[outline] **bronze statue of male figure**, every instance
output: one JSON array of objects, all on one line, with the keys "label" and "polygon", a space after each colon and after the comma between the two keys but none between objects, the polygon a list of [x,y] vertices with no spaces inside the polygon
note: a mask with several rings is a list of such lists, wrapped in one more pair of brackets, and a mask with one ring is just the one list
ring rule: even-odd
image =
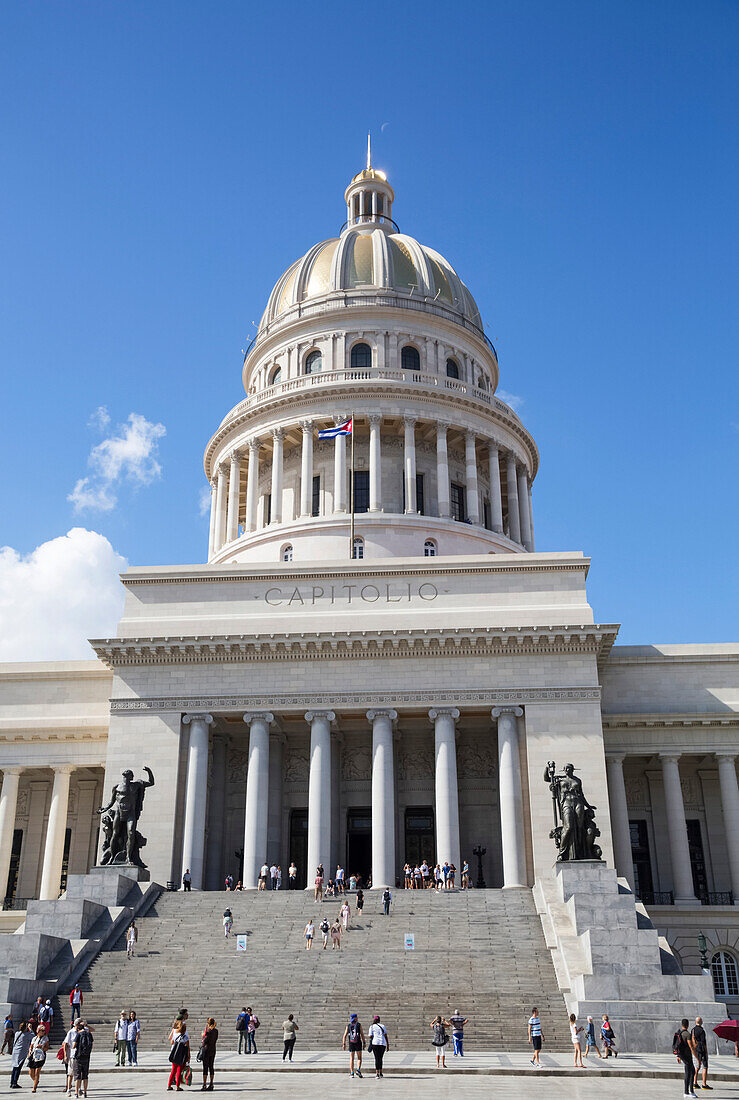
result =
[{"label": "bronze statue of male figure", "polygon": [[142,812],[145,789],[154,785],[154,778],[151,769],[145,766],[143,770],[148,774],[148,780],[133,781],[134,772],[129,769],[123,771],[121,780],[112,788],[111,799],[108,805],[100,808],[97,812],[105,817],[101,819],[106,826],[105,831],[106,839],[103,847],[102,864],[117,863],[126,863],[143,867],[138,850],[140,843],[137,839],[136,825]]}]

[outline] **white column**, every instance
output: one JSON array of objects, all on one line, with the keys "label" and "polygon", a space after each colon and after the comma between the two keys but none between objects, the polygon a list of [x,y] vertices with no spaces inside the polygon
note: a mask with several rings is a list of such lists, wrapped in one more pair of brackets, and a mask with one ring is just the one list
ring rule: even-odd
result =
[{"label": "white column", "polygon": [[393,746],[393,724],[398,718],[396,710],[369,710],[366,717],[372,724],[372,889],[382,889],[395,886],[395,816]]},{"label": "white column", "polygon": [[509,537],[516,543],[521,543],[521,534],[517,482],[517,467],[515,455],[509,451],[506,456],[507,472],[507,485],[509,528]]},{"label": "white column", "polygon": [[513,706],[492,709],[492,718],[497,720],[499,769],[499,793],[503,873],[503,888],[517,888],[527,886],[523,823],[523,802],[517,720],[523,713],[522,707]]},{"label": "white column", "polygon": [[248,445],[248,472],[246,502],[246,518],[245,529],[248,533],[257,529],[257,510],[259,490],[259,440],[251,440]]},{"label": "white column", "polygon": [[491,521],[492,531],[499,533],[503,533],[503,517],[499,459],[499,449],[496,441],[489,440],[489,469],[490,491]]},{"label": "white column", "polygon": [[450,495],[450,483],[448,463],[447,440],[447,431],[450,425],[446,422],[437,421],[436,449],[437,471],[437,489],[438,515],[442,518],[449,518],[451,514]]},{"label": "white column", "polygon": [[634,890],[634,879],[629,818],[623,772],[624,754],[608,754],[606,756],[607,780],[609,797],[612,833],[615,862],[617,871],[620,876],[627,879],[630,889]]},{"label": "white column", "polygon": [[226,739],[223,735],[215,734],[212,741],[211,751],[212,757],[209,787],[205,888],[209,890],[221,890],[225,873],[224,860],[224,840],[226,801],[226,770],[227,756]]},{"label": "white column", "polygon": [[250,731],[247,776],[245,815],[243,885],[245,889],[257,889],[260,868],[266,860],[267,850],[269,796],[269,757],[270,739],[269,728],[275,717],[269,712],[249,712],[243,715],[243,721],[249,725]]},{"label": "white column", "polygon": [[533,548],[530,518],[528,507],[529,502],[528,485],[528,477],[525,467],[519,465],[518,470],[518,495],[520,518],[521,534],[522,542],[526,550],[530,552]]},{"label": "white column", "polygon": [[271,524],[282,524],[283,459],[283,429],[276,429],[272,432],[273,446],[271,488]]},{"label": "white column", "polygon": [[225,542],[226,530],[226,517],[227,483],[228,474],[225,465],[221,465],[218,469],[217,476],[217,500],[216,507],[217,513],[214,548],[215,552],[218,552]]},{"label": "white column", "polygon": [[20,772],[21,768],[3,768],[2,790],[0,794],[0,907],[5,897],[9,873],[17,806]]},{"label": "white column", "polygon": [[300,513],[301,517],[310,517],[312,513],[313,454],[313,430],[311,421],[302,421],[300,426],[302,431],[301,481],[301,506]]},{"label": "white column", "polygon": [[238,452],[233,452],[230,459],[230,464],[228,494],[226,541],[230,542],[236,539],[238,535],[238,521],[240,486],[240,456]]},{"label": "white column", "polygon": [[436,861],[443,864],[447,860],[455,865],[459,874],[460,868],[459,821],[455,725],[460,713],[455,707],[431,709],[428,716],[434,724],[435,732],[435,807],[436,829]]},{"label": "white column", "polygon": [[381,453],[381,426],[382,418],[379,413],[370,413],[369,418],[370,433],[369,440],[369,512],[382,512],[381,466],[382,462]]},{"label": "white column", "polygon": [[479,525],[480,517],[475,435],[472,431],[466,431],[465,438],[466,482],[466,493],[467,517],[470,523]]},{"label": "white column", "polygon": [[[334,440],[335,447],[334,458],[334,513],[347,513],[347,475],[346,452],[346,435],[337,435]],[[339,415],[335,420],[335,426],[345,422],[347,416]]]},{"label": "white column", "polygon": [[210,520],[209,531],[208,560],[212,557],[215,549],[215,545],[217,522],[217,490],[215,486],[211,484],[210,491]]},{"label": "white column", "polygon": [[335,719],[335,713],[331,711],[311,711],[304,715],[311,728],[308,809],[307,888],[312,889],[317,865],[322,864],[328,873],[331,850],[331,724]]},{"label": "white column", "polygon": [[679,755],[660,754],[667,818],[667,826],[672,870],[674,895],[676,904],[698,905],[693,885],[689,848],[679,768]]},{"label": "white column", "polygon": [[415,418],[405,416],[404,421],[404,466],[405,488],[405,513],[417,513],[416,486]]},{"label": "white column", "polygon": [[192,887],[196,890],[203,890],[206,817],[208,793],[208,773],[209,727],[213,720],[211,714],[185,714],[182,720],[183,724],[191,726],[187,760],[187,775],[183,832],[182,873],[189,868],[192,878]]},{"label": "white column", "polygon": [[[737,755],[734,751],[715,752],[718,764],[719,777],[726,843],[726,850],[728,855],[734,904],[739,906],[739,789],[735,764]],[[0,877],[0,886],[3,881]]]},{"label": "white column", "polygon": [[535,539],[533,515],[532,496],[532,485],[529,481],[528,488],[528,507],[531,536],[531,552],[535,552]]},{"label": "white column", "polygon": [[46,835],[41,883],[39,895],[39,900],[56,900],[59,896],[62,868],[72,765],[64,765],[54,768],[54,779]]}]

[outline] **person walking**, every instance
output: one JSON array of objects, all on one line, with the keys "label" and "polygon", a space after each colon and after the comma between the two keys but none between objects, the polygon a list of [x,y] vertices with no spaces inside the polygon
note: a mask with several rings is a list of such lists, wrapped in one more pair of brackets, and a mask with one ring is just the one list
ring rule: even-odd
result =
[{"label": "person walking", "polygon": [[469,880],[469,863],[465,858],[462,865],[461,880],[461,885],[462,889],[468,889],[470,885]]},{"label": "person walking", "polygon": [[4,1054],[6,1045],[7,1045],[9,1054],[12,1052],[15,1034],[15,1030],[11,1014],[8,1014],[5,1019],[4,1023],[3,1040],[2,1046],[0,1049],[0,1054]]},{"label": "person walking", "polygon": [[11,1062],[10,1089],[22,1088],[18,1082],[25,1060],[28,1055],[33,1038],[33,1033],[26,1022],[22,1020],[15,1035],[12,1052]]},{"label": "person walking", "polygon": [[448,1021],[441,1015],[437,1015],[429,1024],[433,1031],[432,1044],[435,1048],[436,1056],[436,1068],[446,1068],[445,1056],[448,1043],[448,1034],[446,1029],[449,1025]]},{"label": "person walking", "polygon": [[43,1025],[47,1036],[49,1035],[54,1014],[51,1002],[48,998],[41,1008],[39,1014],[39,1023]]},{"label": "person walking", "polygon": [[128,929],[126,935],[127,958],[130,960],[134,957],[134,951],[138,937],[138,930],[137,930],[134,919]]},{"label": "person walking", "polygon": [[229,906],[224,911],[222,920],[224,931],[224,937],[228,938],[231,932],[233,923],[233,915]]},{"label": "person walking", "polygon": [[71,1007],[71,1021],[74,1022],[75,1018],[79,1018],[81,1014],[81,1008],[83,1004],[83,995],[80,988],[79,983],[76,983],[69,996],[69,1000]]},{"label": "person walking", "polygon": [[356,911],[358,916],[361,916],[364,905],[365,899],[364,892],[360,889],[357,894],[356,899]]},{"label": "person walking", "polygon": [[385,916],[389,915],[390,909],[390,905],[392,900],[392,896],[389,887],[386,887],[382,895],[383,911]]},{"label": "person walking", "polygon": [[33,1083],[32,1091],[36,1092],[38,1087],[41,1071],[45,1063],[49,1044],[49,1039],[43,1023],[39,1023],[36,1034],[31,1043],[28,1057],[29,1075]]},{"label": "person walking", "polygon": [[183,888],[186,893],[191,891],[192,878],[191,873],[189,868],[187,868],[184,873],[182,878]]},{"label": "person walking", "polygon": [[580,1037],[584,1029],[577,1024],[577,1019],[575,1014],[570,1014],[569,1018],[571,1038],[573,1046],[574,1058],[574,1066],[577,1068],[584,1068],[582,1057],[581,1041]]},{"label": "person walking", "polygon": [[280,865],[277,865],[276,870],[276,882],[275,889],[279,891],[282,886],[282,873]]},{"label": "person walking", "polygon": [[385,1053],[389,1050],[389,1042],[385,1026],[381,1023],[380,1016],[375,1016],[369,1030],[369,1040],[368,1051],[372,1051],[375,1062],[375,1077],[379,1078],[383,1077],[383,1061]]},{"label": "person walking", "polygon": [[72,1063],[76,1097],[82,1096],[87,1098],[90,1062],[93,1045],[93,1036],[89,1028],[84,1021],[78,1019],[75,1026],[76,1033],[72,1047]]},{"label": "person walking", "polygon": [[[201,1037],[200,1061],[202,1066],[203,1080],[201,1091],[213,1091],[214,1085],[214,1066],[218,1036],[219,1034],[214,1017],[209,1017]],[[206,1083],[209,1075],[210,1083]]]},{"label": "person walking", "polygon": [[[699,1016],[695,1018],[695,1025],[692,1030],[691,1035],[695,1045],[694,1048],[697,1065],[695,1071],[694,1088],[702,1087],[705,1090],[712,1091],[712,1086],[707,1084],[708,1064],[708,1058],[707,1037],[703,1024],[702,1017]],[[699,1085],[698,1077],[702,1069],[702,1085]]]},{"label": "person walking", "polygon": [[684,1098],[696,1097],[694,1085],[696,1070],[693,1060],[693,1052],[695,1048],[695,1042],[689,1030],[689,1022],[688,1018],[682,1018],[680,1030],[676,1034],[676,1044],[675,1049],[678,1059],[682,1062],[684,1069]]},{"label": "person walking", "polygon": [[266,862],[261,866],[259,878],[258,890],[262,891],[266,891],[267,887],[267,880],[269,876],[269,867]]},{"label": "person walking", "polygon": [[532,1047],[533,1056],[530,1060],[532,1065],[538,1068],[540,1067],[540,1053],[543,1040],[541,1019],[539,1015],[538,1008],[534,1005],[528,1024],[528,1040]]},{"label": "person walking", "polygon": [[72,1023],[64,1038],[62,1045],[63,1059],[66,1072],[66,1091],[68,1096],[71,1096],[74,1079],[74,1072],[72,1063],[73,1059],[73,1045],[77,1033],[75,1024]]},{"label": "person walking", "polygon": [[248,1009],[244,1007],[238,1015],[236,1022],[236,1030],[239,1037],[238,1049],[238,1053],[241,1054],[243,1049],[244,1054],[248,1053],[247,1030],[249,1015]]},{"label": "person walking", "polygon": [[356,1013],[351,1013],[342,1038],[342,1050],[346,1051],[348,1042],[350,1065],[350,1076],[355,1077],[355,1057],[356,1059],[356,1075],[361,1079],[362,1052],[364,1047],[365,1038],[362,1026]]},{"label": "person walking", "polygon": [[166,1090],[171,1091],[174,1084],[177,1091],[183,1091],[181,1083],[184,1068],[188,1063],[190,1058],[189,1039],[185,1019],[177,1019],[170,1035],[171,1046],[169,1056],[169,1060],[171,1064],[171,1069]]},{"label": "person walking", "polygon": [[249,1016],[247,1024],[247,1054],[258,1054],[256,1039],[256,1031],[260,1024],[258,1017],[249,1005],[247,1009]]},{"label": "person walking", "polygon": [[305,926],[304,935],[306,942],[306,951],[311,949],[315,931],[315,927],[311,918]]},{"label": "person walking", "polygon": [[341,949],[342,928],[338,917],[333,923],[330,930],[332,942],[332,950]]},{"label": "person walking", "polygon": [[344,894],[344,870],[341,866],[337,864],[335,879],[335,884],[337,893]]},{"label": "person walking", "polygon": [[284,1046],[282,1060],[285,1061],[287,1057],[291,1063],[296,1039],[296,1032],[300,1029],[294,1018],[292,1012],[282,1024]]},{"label": "person walking", "polygon": [[323,950],[327,949],[328,940],[330,931],[330,924],[327,918],[324,917],[319,927],[322,935],[322,944]]},{"label": "person walking", "polygon": [[442,872],[441,865],[437,863],[434,868],[434,878],[435,888],[436,892],[440,891],[443,886],[443,877]]},{"label": "person walking", "polygon": [[344,932],[348,931],[351,910],[347,900],[345,900],[342,905],[340,911],[340,917]]},{"label": "person walking", "polygon": [[587,1057],[591,1048],[594,1048],[599,1058],[603,1057],[597,1045],[595,1033],[595,1025],[592,1016],[588,1016],[585,1032],[585,1042],[586,1044],[584,1057]]},{"label": "person walking", "polygon": [[463,1040],[464,1027],[468,1021],[460,1012],[457,1008],[449,1021],[452,1029],[453,1056],[464,1057]]},{"label": "person walking", "polygon": [[116,1067],[125,1066],[126,1062],[128,1030],[128,1016],[126,1012],[122,1010],[114,1029],[114,1041],[116,1057]]},{"label": "person walking", "polygon": [[317,902],[321,900],[323,895],[323,876],[320,872],[320,867],[317,871],[314,883],[314,902]]},{"label": "person walking", "polygon": [[127,1052],[129,1065],[137,1067],[137,1050],[141,1032],[141,1027],[136,1012],[132,1010],[129,1012],[127,1030]]},{"label": "person walking", "polygon": [[297,866],[292,861],[288,869],[288,888],[291,890],[295,889],[297,884]]},{"label": "person walking", "polygon": [[610,1023],[609,1018],[607,1014],[602,1014],[601,1034],[605,1050],[605,1057],[610,1057],[612,1053],[614,1057],[618,1057],[618,1051],[615,1044],[615,1034]]}]

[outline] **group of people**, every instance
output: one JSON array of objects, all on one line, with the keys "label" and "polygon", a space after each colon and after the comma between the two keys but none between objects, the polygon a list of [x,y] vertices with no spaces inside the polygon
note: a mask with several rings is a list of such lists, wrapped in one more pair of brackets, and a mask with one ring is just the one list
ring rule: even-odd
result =
[{"label": "group of people", "polygon": [[[1,1053],[5,1053],[6,1045],[11,1056],[10,1089],[21,1089],[19,1079],[26,1060],[33,1092],[37,1091],[42,1070],[46,1062],[50,1042],[49,1035],[53,1014],[50,1001],[43,1001],[39,998],[28,1020],[21,1021],[16,1031],[12,1016],[7,1016],[4,1025],[4,1035]],[[73,1088],[76,1096],[87,1096],[90,1061],[93,1043],[92,1029],[82,1020],[78,1008],[76,1021],[74,1017],[57,1056],[59,1060],[64,1062],[66,1072],[65,1093],[71,1098]],[[79,1001],[72,1001],[73,992],[69,997],[72,1004],[81,1005],[81,994]]]},{"label": "group of people", "polygon": [[239,1036],[238,1053],[251,1054],[258,1054],[256,1039],[256,1032],[260,1025],[259,1019],[251,1006],[242,1008],[236,1019],[236,1030]]},{"label": "group of people", "polygon": [[[600,1030],[603,1052],[598,1045],[596,1035],[596,1026],[592,1016],[587,1016],[587,1021],[584,1027],[579,1024],[575,1014],[570,1014],[569,1019],[570,1032],[573,1049],[575,1068],[584,1068],[582,1048],[585,1044],[585,1058],[593,1049],[600,1058],[617,1057],[616,1037],[607,1014],[602,1015]],[[541,1069],[540,1055],[544,1038],[542,1031],[542,1023],[537,1006],[533,1008],[528,1023],[528,1041],[532,1048],[531,1064]]]},{"label": "group of people", "polygon": [[113,1039],[116,1058],[115,1067],[124,1067],[128,1061],[129,1066],[138,1067],[138,1045],[141,1033],[141,1026],[135,1011],[122,1010],[114,1028]]},{"label": "group of people", "polygon": [[[457,870],[456,866],[448,861],[432,866],[424,859],[421,864],[415,864],[405,863],[403,872],[405,889],[434,889],[438,891],[455,889]],[[465,859],[462,864],[461,881],[461,888],[466,889],[470,888],[469,865]]]},{"label": "group of people", "polygon": [[707,1083],[708,1067],[708,1042],[702,1019],[699,1015],[695,1020],[695,1026],[691,1029],[687,1018],[682,1019],[680,1028],[676,1031],[673,1041],[673,1052],[684,1068],[684,1097],[696,1097],[696,1089],[712,1090],[712,1086]]},{"label": "group of people", "polygon": [[[183,1091],[183,1084],[190,1084],[192,1080],[190,1035],[188,1031],[187,1022],[189,1015],[187,1009],[182,1008],[177,1015],[169,1034],[170,1049],[169,1054],[170,1069],[167,1086],[167,1090]],[[219,1034],[215,1019],[209,1016],[200,1037],[200,1044],[195,1058],[201,1063],[203,1081],[200,1091],[214,1091],[214,1065]]]}]

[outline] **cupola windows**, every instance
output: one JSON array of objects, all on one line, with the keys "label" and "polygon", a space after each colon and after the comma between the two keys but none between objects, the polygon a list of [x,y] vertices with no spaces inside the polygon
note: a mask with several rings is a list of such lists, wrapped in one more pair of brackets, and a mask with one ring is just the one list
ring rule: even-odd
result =
[{"label": "cupola windows", "polygon": [[284,562],[293,562],[293,548],[292,544],[287,544],[282,548],[281,555],[281,560]]},{"label": "cupola windows", "polygon": [[411,345],[407,345],[402,348],[401,355],[401,369],[407,370],[420,371],[420,356],[418,350]]},{"label": "cupola windows", "polygon": [[372,355],[370,346],[365,343],[357,343],[351,350],[351,367],[355,369],[369,369],[372,365]]},{"label": "cupola windows", "polygon": [[322,356],[320,351],[312,351],[307,357],[305,362],[304,371],[306,375],[320,372],[322,369]]},{"label": "cupola windows", "polygon": [[364,539],[358,537],[353,540],[352,559],[364,559]]},{"label": "cupola windows", "polygon": [[457,362],[451,358],[446,359],[446,372],[448,378],[459,379],[459,368]]},{"label": "cupola windows", "polygon": [[282,381],[282,369],[279,365],[270,373],[270,385],[275,385]]},{"label": "cupola windows", "polygon": [[429,557],[433,557],[437,556],[437,546],[436,542],[432,539],[427,539],[424,543],[424,556]]}]

